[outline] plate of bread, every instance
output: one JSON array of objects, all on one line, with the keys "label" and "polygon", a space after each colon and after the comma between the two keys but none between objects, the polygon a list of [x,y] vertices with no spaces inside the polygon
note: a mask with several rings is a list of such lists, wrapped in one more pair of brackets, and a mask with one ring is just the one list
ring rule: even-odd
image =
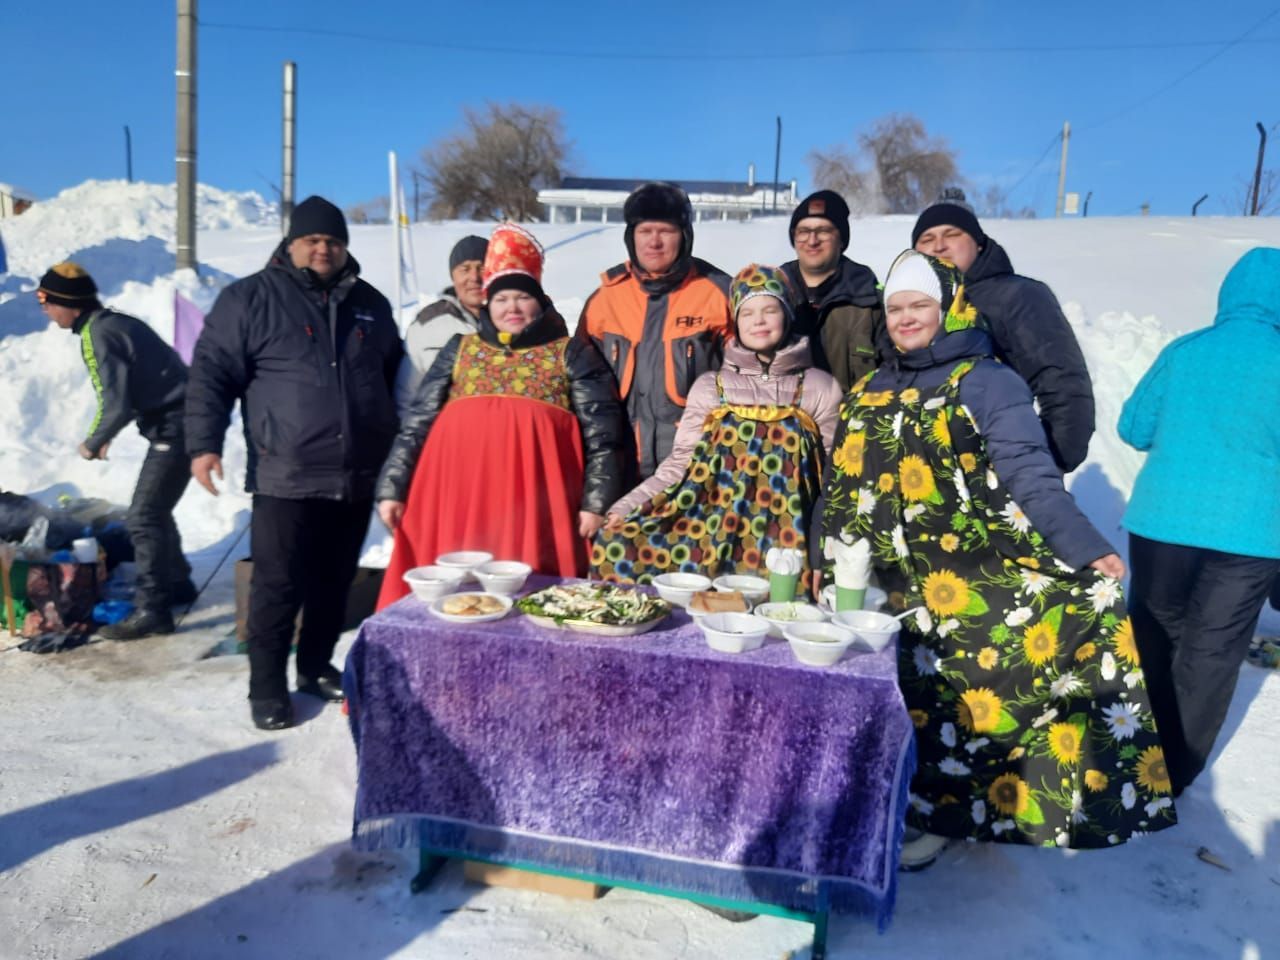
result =
[{"label": "plate of bread", "polygon": [[441,619],[455,623],[476,623],[497,620],[505,616],[511,608],[513,602],[512,598],[500,595],[482,592],[468,592],[448,595],[431,602],[428,606],[430,612]]},{"label": "plate of bread", "polygon": [[736,591],[726,591],[709,590],[694,593],[687,608],[690,615],[695,618],[715,613],[750,613],[750,606],[743,593]]}]

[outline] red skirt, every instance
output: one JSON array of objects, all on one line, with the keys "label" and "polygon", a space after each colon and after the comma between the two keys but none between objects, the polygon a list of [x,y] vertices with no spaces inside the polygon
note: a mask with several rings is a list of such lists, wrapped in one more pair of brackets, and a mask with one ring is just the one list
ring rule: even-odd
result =
[{"label": "red skirt", "polygon": [[402,521],[395,533],[393,553],[378,597],[379,610],[410,592],[401,575],[414,567],[433,563],[440,554],[461,550],[490,551],[497,560],[523,560],[540,573],[562,576],[583,576],[587,568],[587,543],[576,532],[584,479],[584,457],[579,423],[574,413],[541,401],[509,396],[462,397],[447,402],[432,427],[413,476]]}]

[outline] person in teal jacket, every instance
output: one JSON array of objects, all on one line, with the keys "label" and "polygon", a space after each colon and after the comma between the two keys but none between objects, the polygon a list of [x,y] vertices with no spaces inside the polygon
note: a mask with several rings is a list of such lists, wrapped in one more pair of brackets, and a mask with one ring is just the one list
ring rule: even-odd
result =
[{"label": "person in teal jacket", "polygon": [[1128,600],[1136,642],[1176,796],[1205,768],[1226,713],[1262,606],[1280,569],[1280,498],[1275,494],[1280,464],[1280,248],[1251,249],[1232,267],[1221,287],[1214,325],[1184,336],[1166,346],[1123,407],[1118,427],[1122,440],[1146,454],[1123,521],[1130,534],[1131,583]]}]

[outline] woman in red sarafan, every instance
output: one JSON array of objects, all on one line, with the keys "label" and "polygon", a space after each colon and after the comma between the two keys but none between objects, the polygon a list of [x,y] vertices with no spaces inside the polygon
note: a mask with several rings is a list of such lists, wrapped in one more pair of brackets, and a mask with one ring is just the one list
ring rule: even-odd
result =
[{"label": "woman in red sarafan", "polygon": [[454,336],[437,357],[418,389],[380,476],[375,494],[380,516],[395,535],[394,549],[378,600],[379,610],[408,593],[402,573],[454,550],[486,550],[499,559],[522,560],[541,573],[565,576],[585,574],[588,540],[602,524],[605,509],[621,494],[626,423],[611,371],[590,340],[568,337],[566,325],[541,287],[543,252],[535,237],[516,225],[500,224],[491,237],[482,272],[487,303],[476,334]]}]

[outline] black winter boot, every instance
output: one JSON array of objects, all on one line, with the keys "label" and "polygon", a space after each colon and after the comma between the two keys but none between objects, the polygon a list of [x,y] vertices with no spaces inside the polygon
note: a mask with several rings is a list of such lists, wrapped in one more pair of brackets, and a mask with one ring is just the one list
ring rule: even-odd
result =
[{"label": "black winter boot", "polygon": [[136,609],[127,617],[118,623],[105,626],[98,630],[98,635],[104,639],[122,641],[134,640],[153,635],[173,633],[175,627],[172,616],[167,610],[163,611]]},{"label": "black winter boot", "polygon": [[284,699],[268,699],[250,700],[252,717],[254,723],[257,728],[264,730],[279,730],[293,726],[293,713],[291,703],[288,698]]}]

